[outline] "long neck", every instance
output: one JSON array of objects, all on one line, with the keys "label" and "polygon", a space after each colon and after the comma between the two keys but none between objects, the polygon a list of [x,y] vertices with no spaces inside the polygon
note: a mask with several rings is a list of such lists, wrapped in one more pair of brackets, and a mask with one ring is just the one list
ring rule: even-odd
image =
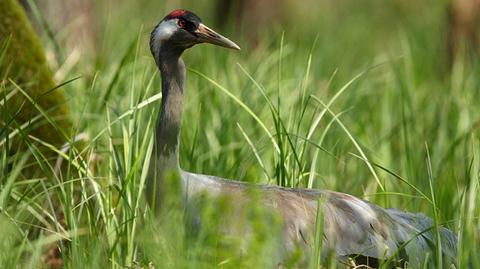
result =
[{"label": "long neck", "polygon": [[161,108],[156,131],[156,156],[159,161],[157,169],[179,169],[179,142],[180,128],[182,116],[183,104],[183,91],[185,76],[185,67],[181,58],[177,56],[164,57],[160,56],[159,66],[162,79],[162,101]]},{"label": "long neck", "polygon": [[179,162],[179,143],[180,129],[183,106],[183,89],[185,77],[185,67],[183,61],[180,57],[181,51],[170,50],[165,46],[160,52],[156,61],[161,73],[162,83],[162,99],[160,113],[156,129],[155,146],[152,156],[151,170],[155,175],[151,175],[147,186],[150,202],[154,203],[157,209],[160,207],[160,202],[168,192],[164,189],[169,185],[164,181],[168,177],[179,178],[178,172],[180,171]]}]

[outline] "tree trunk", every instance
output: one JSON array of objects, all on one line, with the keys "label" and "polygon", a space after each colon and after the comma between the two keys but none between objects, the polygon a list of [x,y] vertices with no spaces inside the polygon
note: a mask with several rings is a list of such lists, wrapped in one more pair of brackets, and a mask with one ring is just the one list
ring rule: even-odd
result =
[{"label": "tree trunk", "polygon": [[450,24],[448,44],[450,59],[452,63],[459,55],[473,53],[480,56],[480,0],[452,0],[450,11]]},{"label": "tree trunk", "polygon": [[[0,0],[0,7],[0,128],[1,132],[0,137],[0,151],[7,149],[11,153],[21,152],[25,148],[26,136],[31,135],[48,143],[58,146],[66,141],[64,132],[70,128],[70,122],[68,118],[68,108],[61,89],[54,89],[55,84],[52,78],[52,74],[47,65],[43,48],[24,11],[17,0]],[[24,125],[23,132],[16,135],[12,143],[5,143],[7,135]],[[25,91],[34,101],[35,105],[20,92]],[[36,106],[40,107],[41,113]]]},{"label": "tree trunk", "polygon": [[[285,1],[279,0],[264,0],[260,1],[254,0],[216,0],[216,24],[220,28],[233,23],[236,31],[240,32],[248,37],[251,42],[255,45],[259,40],[259,30],[265,29],[260,26],[266,24],[271,24],[282,19],[282,7]],[[234,21],[227,21],[227,18],[234,18]]]}]

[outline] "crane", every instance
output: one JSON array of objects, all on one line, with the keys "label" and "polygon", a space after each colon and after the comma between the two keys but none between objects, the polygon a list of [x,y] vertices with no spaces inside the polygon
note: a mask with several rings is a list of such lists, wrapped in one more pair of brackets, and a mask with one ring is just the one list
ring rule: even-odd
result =
[{"label": "crane", "polygon": [[[197,174],[181,170],[179,163],[179,138],[181,126],[185,76],[185,66],[181,56],[184,51],[197,44],[208,43],[236,50],[241,50],[235,43],[206,26],[196,14],[186,10],[181,9],[170,12],[151,32],[150,49],[161,75],[162,85],[162,96],[160,113],[155,135],[155,146],[151,156],[150,175],[146,185],[147,197],[152,207],[156,209],[161,207],[161,199],[165,194],[178,191],[178,195],[185,197],[188,202],[201,193],[217,196],[223,195],[234,198],[243,206],[248,207],[252,200],[248,198],[253,188],[261,194],[259,204],[278,214],[282,221],[282,243],[279,247],[288,252],[300,245],[307,251],[312,245],[311,236],[314,232],[318,208],[321,207],[323,219],[323,241],[320,258],[324,260],[328,253],[332,253],[339,262],[345,263],[353,260],[355,264],[376,267],[384,261],[393,257],[402,266],[422,267],[427,257],[433,258],[436,246],[441,245],[442,259],[446,268],[455,263],[457,238],[451,231],[440,226],[435,234],[433,220],[420,213],[410,213],[395,209],[385,209],[369,202],[347,194],[325,190],[284,188],[279,186],[255,185],[208,175]],[[178,181],[179,190],[168,189],[165,179],[169,173],[175,173]]]}]

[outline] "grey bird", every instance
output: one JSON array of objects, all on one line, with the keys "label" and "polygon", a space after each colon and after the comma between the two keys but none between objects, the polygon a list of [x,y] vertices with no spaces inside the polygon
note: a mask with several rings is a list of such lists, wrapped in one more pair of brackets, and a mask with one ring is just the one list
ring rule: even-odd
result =
[{"label": "grey bird", "polygon": [[[260,205],[279,216],[282,224],[281,239],[278,248],[284,250],[286,254],[294,251],[299,246],[307,253],[311,253],[315,231],[317,212],[322,212],[323,222],[323,241],[319,256],[320,262],[324,262],[328,255],[332,255],[340,262],[375,267],[387,260],[392,259],[396,260],[396,266],[411,266],[415,268],[423,267],[426,259],[433,260],[436,246],[441,245],[443,268],[456,264],[457,238],[451,231],[443,227],[438,227],[439,243],[434,230],[434,221],[420,213],[409,213],[394,209],[385,209],[362,199],[346,194],[325,190],[283,188],[276,186],[250,184],[228,179],[188,172],[181,169],[179,163],[179,139],[182,115],[185,75],[185,66],[181,56],[185,50],[197,44],[208,43],[236,50],[241,50],[238,45],[204,25],[198,16],[188,10],[173,10],[152,30],[150,44],[151,52],[160,71],[162,82],[162,102],[155,137],[155,146],[152,154],[149,178],[147,182],[147,197],[152,207],[156,209],[161,207],[162,196],[176,190],[169,190],[165,181],[167,174],[174,173],[180,190],[179,194],[192,204],[195,197],[203,193],[213,196],[221,196],[232,197],[238,207],[252,206],[251,190],[259,191],[260,197],[257,201]],[[255,233],[246,228],[244,233]],[[244,236],[241,231],[235,231],[240,236]],[[430,268],[435,268],[435,263],[431,262]],[[233,232],[225,229],[226,233]]]}]

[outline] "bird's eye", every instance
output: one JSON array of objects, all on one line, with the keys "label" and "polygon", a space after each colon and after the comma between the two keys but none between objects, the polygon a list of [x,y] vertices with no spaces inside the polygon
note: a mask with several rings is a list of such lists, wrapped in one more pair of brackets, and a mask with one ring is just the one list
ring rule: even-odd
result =
[{"label": "bird's eye", "polygon": [[177,24],[180,28],[184,28],[186,24],[185,20],[181,19],[179,19],[177,23]]}]

